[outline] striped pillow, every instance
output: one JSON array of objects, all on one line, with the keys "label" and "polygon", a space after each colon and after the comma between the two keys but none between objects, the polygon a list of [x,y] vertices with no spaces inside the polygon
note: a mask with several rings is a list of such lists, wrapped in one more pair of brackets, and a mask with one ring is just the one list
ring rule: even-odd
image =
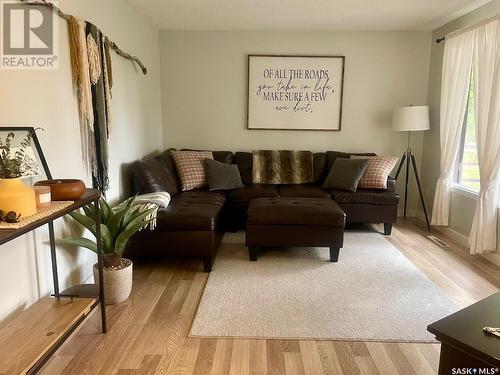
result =
[{"label": "striped pillow", "polygon": [[182,191],[185,191],[194,189],[207,187],[207,182],[204,165],[204,159],[213,159],[213,156],[212,152],[206,151],[171,151],[171,154],[176,166],[177,171],[181,182],[181,187]]},{"label": "striped pillow", "polygon": [[359,182],[358,187],[362,188],[381,189],[387,189],[387,179],[392,170],[395,166],[398,160],[398,157],[390,156],[375,156],[371,157],[365,156],[358,156],[352,155],[351,159],[368,159],[369,162]]}]

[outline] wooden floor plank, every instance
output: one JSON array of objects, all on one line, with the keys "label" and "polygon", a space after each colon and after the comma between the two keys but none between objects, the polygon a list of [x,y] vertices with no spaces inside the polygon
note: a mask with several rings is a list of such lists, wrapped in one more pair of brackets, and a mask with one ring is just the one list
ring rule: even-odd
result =
[{"label": "wooden floor plank", "polygon": [[267,362],[268,374],[285,374],[285,367],[284,354],[289,352],[284,352],[281,345],[279,340],[267,340],[266,346]]},{"label": "wooden floor plank", "polygon": [[253,340],[250,342],[249,365],[250,374],[257,375],[262,375],[267,374],[267,351],[266,340]]},{"label": "wooden floor plank", "polygon": [[342,373],[342,368],[340,364],[339,360],[337,356],[332,343],[327,341],[320,341],[316,343],[317,350],[321,361],[322,369],[323,374],[331,374],[333,375]]},{"label": "wooden floor plank", "polygon": [[[388,375],[395,375],[399,374],[399,373],[394,363],[395,359],[390,356],[385,349],[385,344],[376,342],[371,342],[366,344],[373,360],[378,370],[381,374]],[[407,372],[401,372],[405,374]]]},{"label": "wooden floor plank", "polygon": [[361,375],[379,375],[381,374],[378,370],[371,356],[363,356],[361,357],[355,357],[355,361],[357,366],[360,370]]},{"label": "wooden floor plank", "polygon": [[202,375],[211,373],[214,363],[217,341],[216,339],[206,339],[200,341],[200,345],[194,368],[193,374],[198,375]]},{"label": "wooden floor plank", "polygon": [[234,340],[232,354],[231,358],[230,375],[249,375],[249,370],[250,340],[238,340]]},{"label": "wooden floor plank", "polygon": [[412,367],[415,372],[420,375],[434,374],[438,371],[433,367],[433,365],[429,363],[426,357],[417,349],[416,345],[399,344],[401,350]]},{"label": "wooden floor plank", "polygon": [[397,343],[391,343],[389,344],[384,344],[383,346],[388,356],[396,369],[396,372],[399,374],[403,373],[409,375],[417,375],[410,362],[406,357]]},{"label": "wooden floor plank", "polygon": [[173,357],[176,360],[172,360],[165,374],[171,374],[188,375],[194,373],[194,367],[199,350],[200,344],[200,339],[187,339],[177,350],[178,355]]},{"label": "wooden floor plank", "polygon": [[217,339],[216,350],[214,358],[214,363],[212,371],[212,375],[225,375],[229,374],[230,369],[231,365],[232,352],[233,348],[233,340],[229,339]]},{"label": "wooden floor plank", "polygon": [[316,343],[313,341],[300,341],[300,351],[305,375],[315,375],[323,373],[323,368],[320,357],[319,352],[318,354]]},{"label": "wooden floor plank", "polygon": [[283,354],[284,356],[285,372],[287,375],[303,375],[305,374],[301,353],[299,352],[286,352]]},{"label": "wooden floor plank", "polygon": [[343,374],[351,374],[355,375],[360,374],[360,370],[357,365],[355,359],[354,353],[352,352],[351,348],[347,342],[336,342],[332,344],[342,369]]}]

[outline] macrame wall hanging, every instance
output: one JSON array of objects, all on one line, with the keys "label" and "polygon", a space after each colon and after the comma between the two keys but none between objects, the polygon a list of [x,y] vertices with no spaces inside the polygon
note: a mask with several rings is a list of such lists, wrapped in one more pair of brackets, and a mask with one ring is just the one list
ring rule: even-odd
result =
[{"label": "macrame wall hanging", "polygon": [[110,110],[111,92],[113,81],[111,58],[110,50],[114,50],[118,55],[131,60],[139,66],[143,73],[147,75],[147,69],[138,58],[123,51],[94,25],[88,22],[81,20],[74,16],[66,14],[53,4],[43,0],[36,1],[20,0],[23,4],[37,6],[47,6],[67,21],[68,25],[70,54],[71,58],[72,80],[78,99],[83,162],[86,168],[92,175],[93,186],[104,192],[109,189],[108,166],[109,155],[108,142],[110,135],[110,127],[111,117]]}]

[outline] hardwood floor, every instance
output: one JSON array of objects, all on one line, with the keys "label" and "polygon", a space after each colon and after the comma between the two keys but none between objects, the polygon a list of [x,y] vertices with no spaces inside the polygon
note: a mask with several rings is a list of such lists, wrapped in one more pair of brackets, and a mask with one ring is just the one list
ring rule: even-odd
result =
[{"label": "hardwood floor", "polygon": [[[134,289],[131,298],[126,302],[108,308],[109,333],[105,335],[100,334],[99,312],[94,312],[80,328],[45,366],[41,373],[53,375],[62,374],[217,374],[406,374],[432,374],[437,372],[439,353],[439,344],[425,344],[288,340],[196,339],[188,338],[187,335],[208,275],[201,272],[201,262],[187,260],[167,261],[136,265],[134,276]],[[458,306],[466,306],[495,292],[500,288],[500,268],[483,258],[469,256],[456,243],[446,250],[435,245],[425,237],[427,233],[415,222],[402,222],[394,227],[390,241],[452,299]],[[451,240],[435,232],[434,234],[451,244]]]}]

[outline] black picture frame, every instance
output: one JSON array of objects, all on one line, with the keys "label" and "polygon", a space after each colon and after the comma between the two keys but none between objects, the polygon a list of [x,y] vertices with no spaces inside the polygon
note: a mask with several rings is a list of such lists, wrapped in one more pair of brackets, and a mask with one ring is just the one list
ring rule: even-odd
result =
[{"label": "black picture frame", "polygon": [[[246,103],[246,130],[264,130],[287,131],[341,131],[342,127],[343,103],[345,68],[345,55],[306,55],[284,54],[249,54],[247,57],[247,70]],[[250,120],[250,61],[252,57],[280,57],[287,58],[285,57],[298,58],[338,58],[342,60],[340,91],[340,102],[338,128],[336,129],[326,129],[304,128],[264,128],[250,127],[249,118]]]},{"label": "black picture frame", "polygon": [[0,132],[28,132],[31,136],[31,141],[37,153],[43,168],[45,174],[48,179],[52,179],[52,175],[47,162],[40,143],[36,133],[37,130],[43,130],[42,128],[28,127],[4,127],[0,127]]}]

